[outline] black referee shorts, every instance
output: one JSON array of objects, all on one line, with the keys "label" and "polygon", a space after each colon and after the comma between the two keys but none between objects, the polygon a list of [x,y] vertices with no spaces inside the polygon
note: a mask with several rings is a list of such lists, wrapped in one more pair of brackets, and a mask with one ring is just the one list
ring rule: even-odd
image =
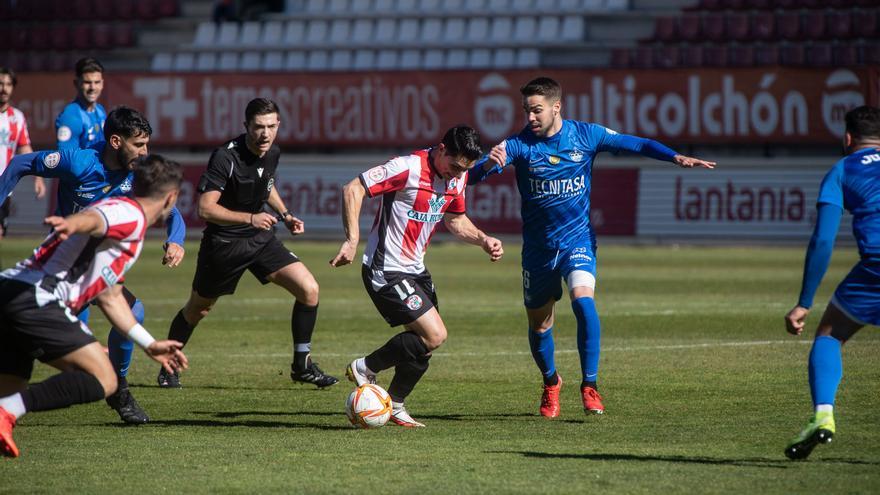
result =
[{"label": "black referee shorts", "polygon": [[33,360],[38,359],[43,362],[55,360],[96,341],[87,326],[82,323],[58,300],[51,300],[41,308],[37,301],[37,288],[30,284],[8,279],[0,279],[0,374],[10,374],[29,380],[33,369]]},{"label": "black referee shorts", "polygon": [[244,271],[248,270],[264,285],[268,283],[268,275],[298,261],[298,257],[284,246],[272,232],[251,237],[225,237],[214,234],[204,234],[199,249],[197,265],[192,287],[200,296],[207,298],[216,298],[224,295],[233,294]]},{"label": "black referee shorts", "polygon": [[377,309],[382,316],[391,327],[408,324],[414,321],[434,307],[439,308],[437,297],[430,273],[426,270],[419,274],[414,274],[399,272],[384,272],[375,275],[366,265],[362,265],[362,276],[365,288]]}]

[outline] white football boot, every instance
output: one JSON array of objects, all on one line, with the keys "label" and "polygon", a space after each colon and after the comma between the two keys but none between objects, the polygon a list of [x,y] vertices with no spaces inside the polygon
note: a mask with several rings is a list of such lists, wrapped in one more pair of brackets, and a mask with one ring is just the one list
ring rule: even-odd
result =
[{"label": "white football boot", "polygon": [[355,382],[358,387],[367,384],[376,384],[376,375],[369,372],[368,371],[364,362],[364,358],[358,358],[351,362],[348,366],[345,373],[349,381]]},{"label": "white football boot", "polygon": [[425,425],[413,419],[407,411],[404,405],[404,403],[392,402],[392,413],[390,419],[396,425],[407,427],[425,427]]}]

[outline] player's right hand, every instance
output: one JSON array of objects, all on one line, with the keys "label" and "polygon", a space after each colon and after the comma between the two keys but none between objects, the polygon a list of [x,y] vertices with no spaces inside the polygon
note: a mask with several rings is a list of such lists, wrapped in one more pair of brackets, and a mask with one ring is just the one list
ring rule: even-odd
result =
[{"label": "player's right hand", "polygon": [[490,255],[490,259],[493,263],[501,259],[504,253],[503,248],[502,241],[496,238],[487,236],[483,241],[482,247],[485,252]]},{"label": "player's right hand", "polygon": [[332,267],[338,267],[350,264],[353,262],[357,249],[358,241],[346,240],[342,245],[337,255],[329,262]]},{"label": "player's right hand", "polygon": [[810,310],[800,306],[796,306],[786,314],[785,319],[786,330],[793,335],[800,335],[803,331],[805,324],[805,320]]},{"label": "player's right hand", "polygon": [[145,351],[152,359],[160,363],[167,372],[172,373],[178,370],[188,369],[188,359],[181,350],[183,347],[183,343],[172,340],[162,340],[160,341],[154,341]]},{"label": "player's right hand", "polygon": [[488,157],[490,162],[493,162],[503,167],[506,162],[506,141],[502,141],[502,142],[492,147],[489,153]]},{"label": "player's right hand", "polygon": [[51,216],[44,219],[44,224],[50,227],[58,236],[62,241],[67,239],[74,233],[72,227],[65,217],[55,216]]},{"label": "player's right hand", "polygon": [[261,212],[252,215],[250,221],[250,225],[255,228],[262,230],[270,230],[274,225],[278,221],[275,216],[265,212]]}]

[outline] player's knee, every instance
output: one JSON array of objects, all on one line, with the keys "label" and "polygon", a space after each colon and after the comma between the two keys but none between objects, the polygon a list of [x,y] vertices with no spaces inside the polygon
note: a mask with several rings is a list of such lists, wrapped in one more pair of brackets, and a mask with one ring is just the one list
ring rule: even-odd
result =
[{"label": "player's knee", "polygon": [[445,328],[437,331],[430,334],[425,340],[425,344],[429,351],[432,351],[440,347],[446,341],[447,337],[447,333]]},{"label": "player's knee", "polygon": [[104,390],[105,398],[115,393],[118,387],[118,380],[116,374],[112,368],[112,365],[107,367],[103,367],[96,373],[93,375],[97,378]]},{"label": "player's knee", "polygon": [[301,298],[297,298],[301,303],[310,306],[316,306],[319,302],[319,294],[320,290],[319,285],[315,279],[311,277],[311,279],[303,283],[300,288]]}]

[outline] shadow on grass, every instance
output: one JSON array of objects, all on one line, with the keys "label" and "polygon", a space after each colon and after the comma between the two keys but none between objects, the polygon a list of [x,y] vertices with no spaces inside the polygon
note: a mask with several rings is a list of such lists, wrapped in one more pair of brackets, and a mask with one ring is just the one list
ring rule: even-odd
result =
[{"label": "shadow on grass", "polygon": [[[516,454],[531,458],[560,459],[578,459],[604,461],[608,460],[613,461],[669,462],[675,463],[719,465],[781,469],[786,469],[791,466],[811,461],[793,461],[782,458],[778,459],[756,458],[728,459],[696,456],[691,457],[672,455],[643,455],[602,453],[588,454],[554,453],[527,451],[488,451],[485,453],[500,454]],[[835,463],[853,465],[880,465],[880,462],[855,459],[835,458],[824,458],[816,456],[812,459],[813,463]]]},{"label": "shadow on grass", "polygon": [[[176,420],[152,420],[149,425],[166,426],[216,427],[224,427],[275,428],[309,429],[335,431],[350,431],[354,429],[351,426],[343,425],[332,425],[305,423],[274,421],[241,420],[237,421],[225,421],[193,419],[180,419]],[[340,420],[344,421],[344,416],[339,414]]]},{"label": "shadow on grass", "polygon": [[534,418],[539,417],[535,414],[529,413],[502,413],[496,414],[489,413],[485,414],[414,414],[419,419],[432,420],[430,419],[453,421],[473,421],[520,418]]},{"label": "shadow on grass", "polygon": [[242,416],[336,416],[340,417],[345,415],[339,412],[325,412],[303,411],[227,411],[223,412],[213,411],[192,411],[192,414],[201,415],[210,415],[219,418],[234,418]]},{"label": "shadow on grass", "polygon": [[[276,387],[269,386],[261,387],[230,385],[189,385],[185,384],[179,389],[169,389],[173,390],[244,390],[271,391],[275,392],[279,391],[310,392],[324,392],[333,388],[331,387],[318,388],[312,385],[298,384],[291,383],[291,385],[280,385]],[[154,384],[131,384],[130,382],[129,387],[136,389],[158,389],[162,388]]]}]

